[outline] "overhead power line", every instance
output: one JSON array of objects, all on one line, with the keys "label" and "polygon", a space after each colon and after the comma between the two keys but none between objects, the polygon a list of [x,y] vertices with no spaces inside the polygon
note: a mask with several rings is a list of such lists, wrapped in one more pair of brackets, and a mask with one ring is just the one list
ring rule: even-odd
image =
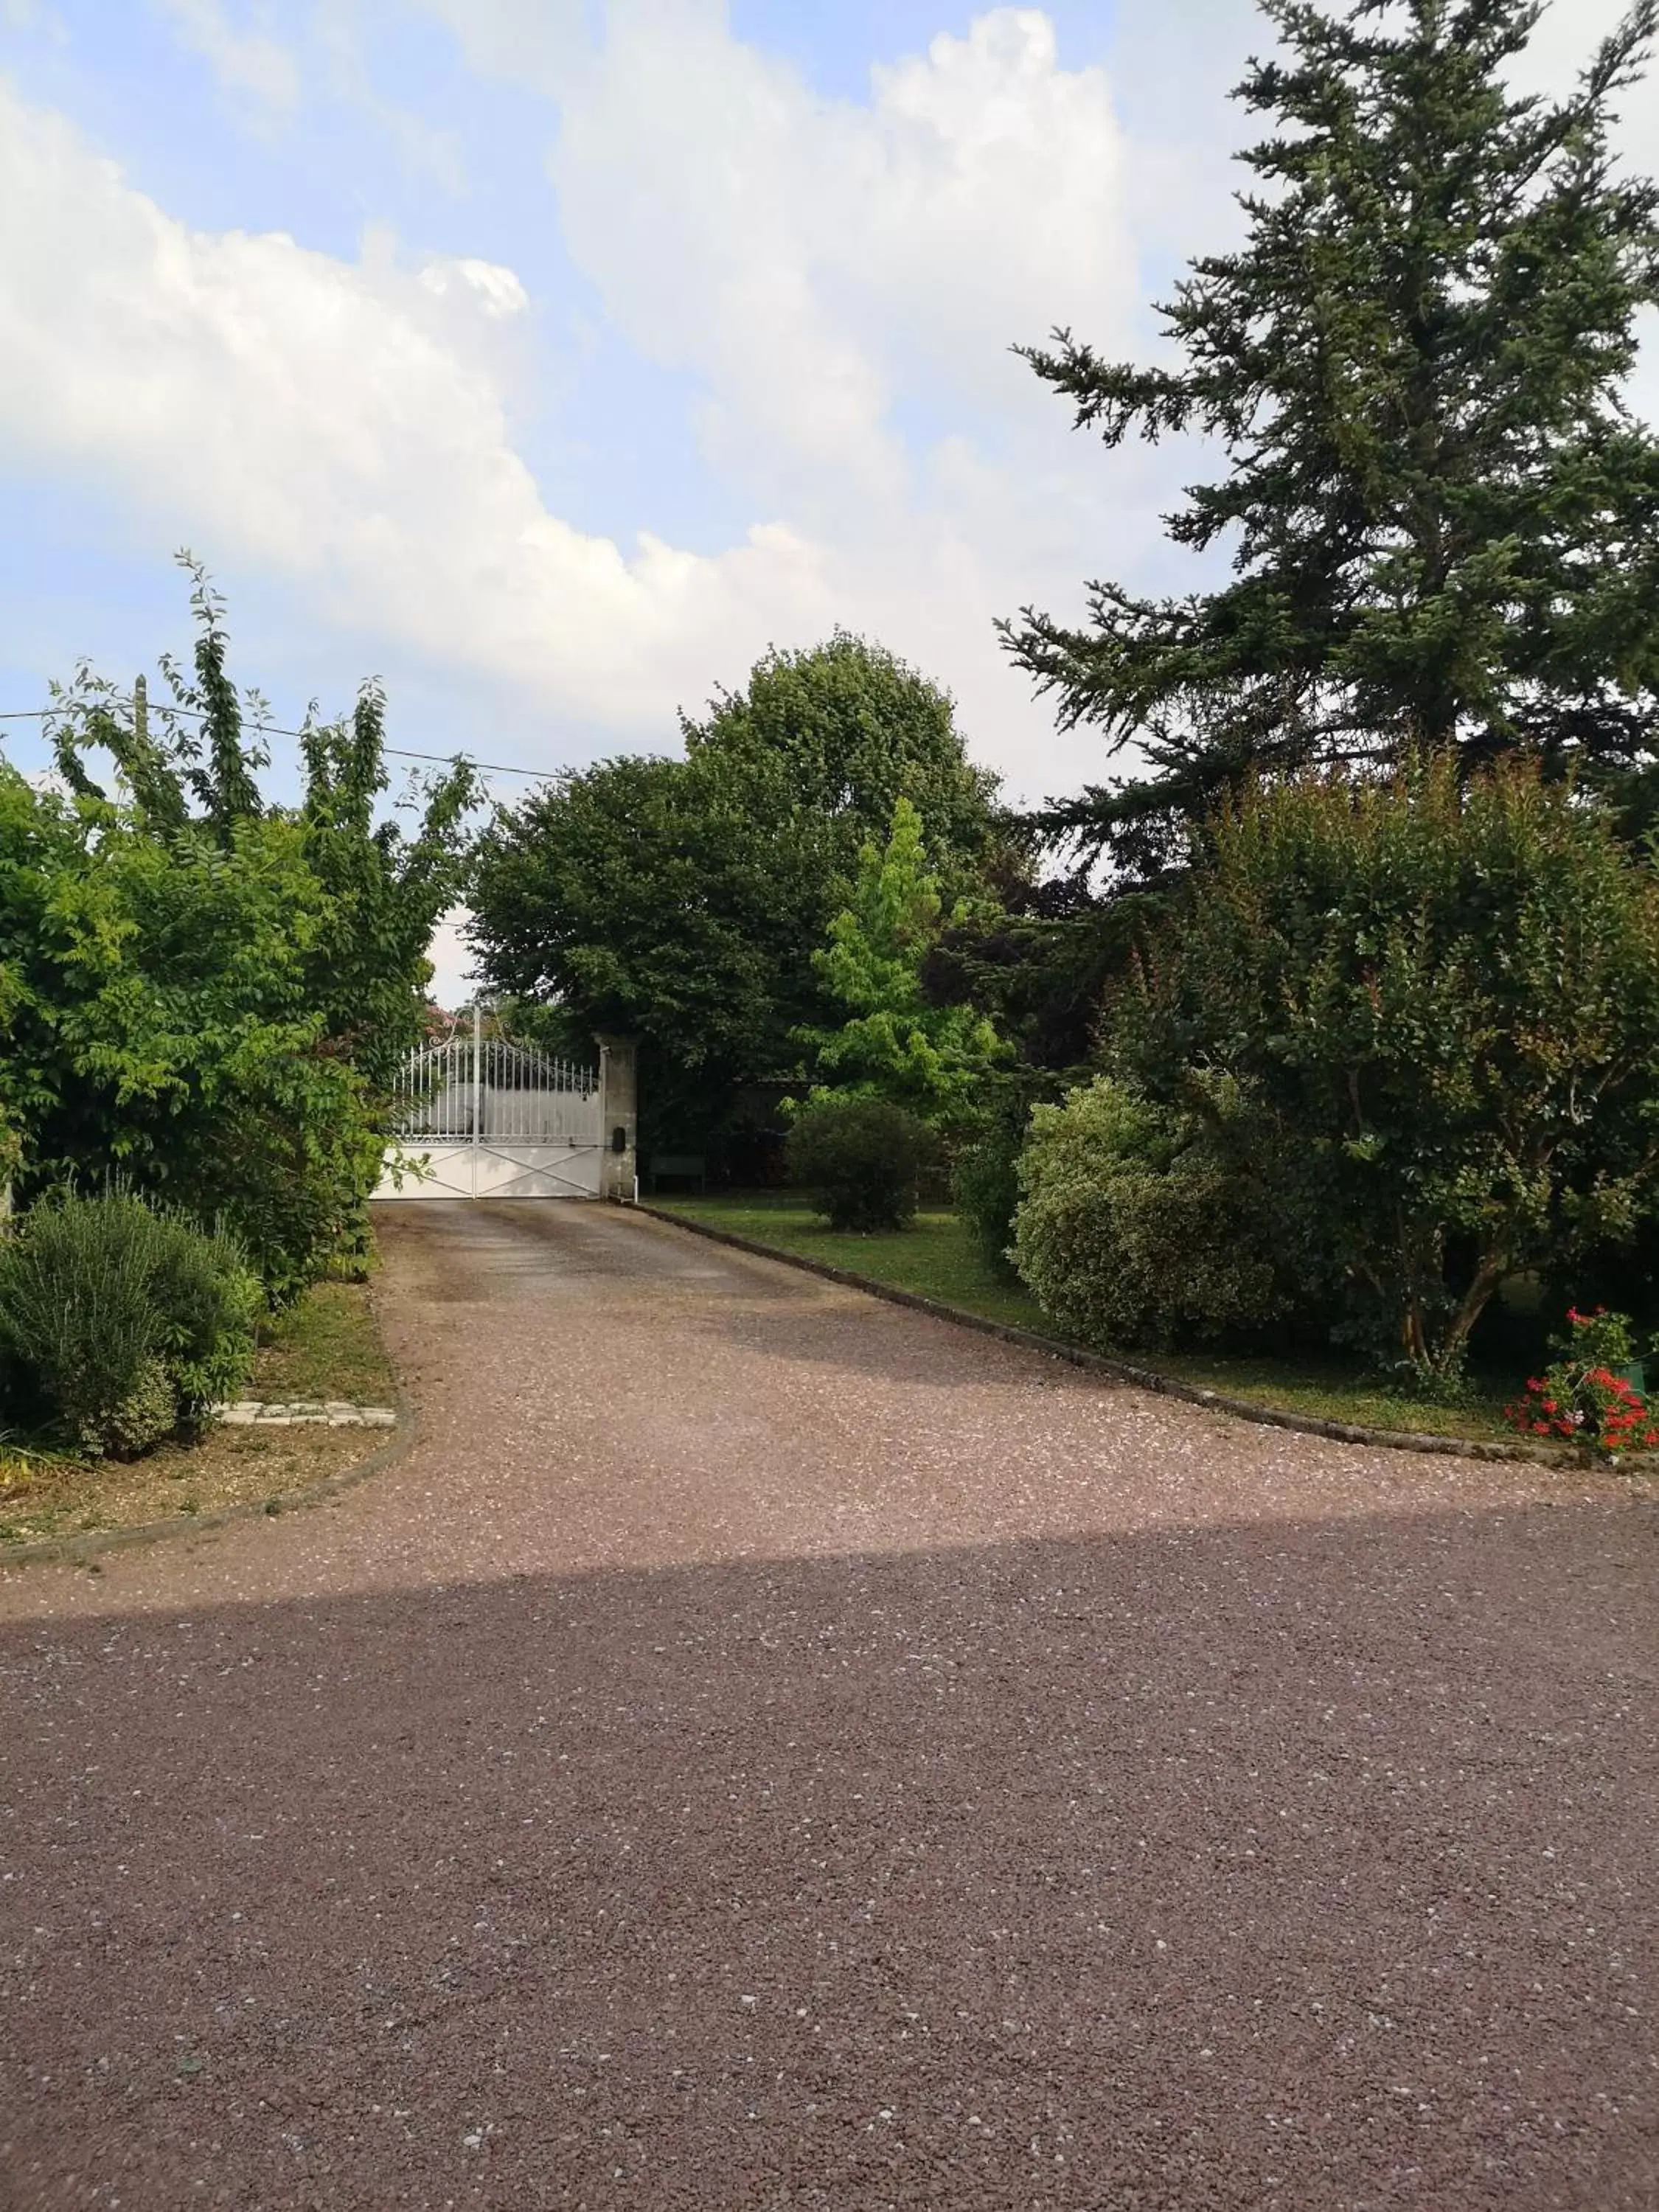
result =
[{"label": "overhead power line", "polygon": [[[532,780],[548,780],[557,770],[538,771],[516,765],[468,760],[471,766],[489,773],[512,775]],[[453,757],[384,744],[382,750],[389,757],[450,765]],[[70,710],[53,708],[27,710],[0,710],[0,721],[29,719],[40,720]],[[306,733],[266,723],[246,725],[248,734],[274,734],[297,740]],[[168,706],[164,712],[198,720],[208,719],[203,711]]]}]

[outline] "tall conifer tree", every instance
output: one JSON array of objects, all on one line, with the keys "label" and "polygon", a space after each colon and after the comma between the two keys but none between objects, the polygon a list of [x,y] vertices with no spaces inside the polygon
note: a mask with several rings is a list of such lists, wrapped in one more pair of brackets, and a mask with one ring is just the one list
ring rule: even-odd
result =
[{"label": "tall conifer tree", "polygon": [[1249,229],[1239,252],[1198,261],[1161,313],[1186,362],[1172,370],[1109,363],[1063,330],[1024,357],[1106,441],[1206,433],[1227,457],[1219,480],[1192,487],[1166,527],[1176,544],[1231,551],[1231,579],[1188,598],[1150,600],[1109,580],[1090,585],[1091,627],[1073,630],[1030,608],[1002,631],[1015,658],[1057,697],[1064,724],[1097,723],[1112,750],[1137,745],[1152,773],[1092,789],[1051,814],[1051,824],[1144,876],[1179,850],[1182,826],[1243,774],[1332,762],[1386,765],[1413,746],[1452,746],[1468,763],[1518,749],[1612,787],[1654,788],[1659,740],[1659,442],[1623,404],[1640,310],[1659,300],[1659,189],[1620,173],[1607,145],[1620,94],[1643,71],[1656,26],[1656,0],[1639,0],[1563,100],[1522,98],[1508,80],[1542,12],[1531,0],[1364,0],[1338,15],[1300,0],[1261,0],[1281,52],[1251,66],[1236,96],[1279,128],[1241,155],[1256,180],[1241,197]]}]

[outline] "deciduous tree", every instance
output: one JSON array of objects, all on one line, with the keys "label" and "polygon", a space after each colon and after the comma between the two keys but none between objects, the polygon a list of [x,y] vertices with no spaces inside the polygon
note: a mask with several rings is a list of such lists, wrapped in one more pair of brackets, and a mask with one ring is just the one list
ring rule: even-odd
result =
[{"label": "deciduous tree", "polygon": [[625,757],[561,777],[528,800],[499,811],[482,845],[472,894],[476,943],[489,981],[583,1047],[596,1030],[628,1030],[641,1038],[641,1110],[647,1144],[705,1142],[729,1123],[744,1086],[799,1084],[805,1071],[799,1031],[829,1025],[835,1011],[814,963],[831,920],[848,900],[865,842],[886,836],[898,798],[939,811],[935,861],[951,897],[981,881],[1002,840],[991,777],[968,763],[948,697],[880,647],[842,634],[811,652],[768,654],[741,693],[720,695],[703,720],[684,722],[685,758]]},{"label": "deciduous tree", "polygon": [[[968,1004],[933,1004],[923,992],[923,972],[947,917],[923,844],[921,817],[902,796],[896,803],[885,846],[866,844],[851,902],[830,924],[830,945],[814,956],[814,968],[842,1018],[838,1027],[805,1033],[813,1049],[821,1096],[832,1092],[888,1099],[937,1128],[960,1127],[973,1115],[988,1072],[1009,1054],[989,1020]],[[949,919],[966,921],[960,906]]]}]

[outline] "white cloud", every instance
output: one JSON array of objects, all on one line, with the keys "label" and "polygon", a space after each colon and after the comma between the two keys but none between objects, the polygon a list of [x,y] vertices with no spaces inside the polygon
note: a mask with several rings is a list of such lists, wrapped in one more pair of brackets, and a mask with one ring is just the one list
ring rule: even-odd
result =
[{"label": "white cloud", "polygon": [[445,22],[455,35],[470,65],[481,73],[497,75],[527,88],[556,98],[566,82],[567,70],[591,51],[588,27],[590,0],[414,0],[414,3]]},{"label": "white cloud", "polygon": [[522,313],[529,305],[528,295],[516,273],[509,268],[471,257],[428,262],[420,271],[419,281],[425,289],[442,300],[458,293],[471,296],[488,319],[497,320]]},{"label": "white cloud", "polygon": [[793,69],[732,38],[720,0],[611,0],[598,40],[584,37],[578,12],[529,0],[425,0],[453,26],[474,65],[539,86],[557,108],[557,135],[548,161],[566,246],[599,294],[610,324],[650,360],[696,375],[705,457],[817,546],[838,618],[876,632],[953,685],[981,748],[1028,793],[1059,788],[1100,764],[1088,736],[1061,739],[996,645],[991,622],[1028,599],[1077,610],[1085,574],[1122,564],[1152,537],[1170,476],[1137,458],[1111,471],[1069,432],[1066,412],[1009,350],[1068,321],[1101,343],[1133,349],[1137,297],[1122,138],[1103,72],[1062,67],[1051,21],[1036,9],[995,8],[920,53],[873,70],[866,102],[821,99]]},{"label": "white cloud", "polygon": [[263,27],[237,28],[228,17],[222,0],[151,0],[171,23],[180,44],[208,63],[224,93],[247,104],[264,120],[283,120],[293,111],[300,94],[300,74],[293,55]]},{"label": "white cloud", "polygon": [[[217,562],[266,570],[386,664],[435,663],[609,744],[668,741],[676,703],[696,707],[770,642],[805,644],[839,621],[878,635],[954,689],[976,748],[1030,795],[1068,787],[1105,765],[1088,732],[1061,740],[994,642],[991,619],[1028,601],[1076,615],[1085,574],[1171,575],[1157,523],[1189,457],[1133,446],[1107,462],[1007,347],[1066,321],[1106,350],[1145,349],[1134,243],[1147,234],[1149,178],[1177,179],[1183,157],[1178,103],[1135,81],[1128,106],[1162,150],[1125,138],[1114,86],[1099,69],[1066,69],[1040,10],[1001,7],[873,73],[866,102],[820,98],[794,71],[732,38],[720,0],[612,0],[590,38],[584,0],[424,0],[453,23],[471,60],[547,94],[554,221],[623,338],[697,382],[706,449],[763,518],[712,556],[671,545],[645,511],[630,544],[580,531],[550,510],[512,433],[537,328],[518,271],[480,253],[409,259],[389,234],[369,233],[356,263],[311,251],[283,234],[193,233],[130,185],[64,122],[0,90],[0,197],[33,216],[0,234],[0,451],[113,494],[157,547],[184,538]],[[1218,205],[1211,149],[1248,130],[1250,118],[1216,106],[1210,81],[1254,31],[1243,0],[1194,0],[1187,15],[1141,22],[1117,68],[1170,78],[1200,23],[1205,99],[1186,125],[1193,205]],[[1618,0],[1588,0],[1547,20],[1578,52]],[[244,40],[214,0],[165,0],[176,15]],[[356,32],[338,44],[339,91],[364,82]]]},{"label": "white cloud", "polygon": [[702,373],[708,395],[703,428],[713,455],[767,495],[840,514],[857,501],[902,501],[914,491],[906,444],[893,427],[896,398],[944,417],[964,409],[1006,415],[1031,381],[1007,349],[1068,319],[1109,338],[1127,325],[1133,270],[1121,215],[1121,143],[1103,74],[1060,68],[1052,25],[1038,10],[1002,8],[976,19],[965,37],[938,36],[925,54],[874,70],[868,105],[818,100],[794,71],[732,39],[720,10],[688,0],[632,0],[611,9],[604,46],[563,72],[559,137],[550,162],[565,239],[619,329],[651,359]]},{"label": "white cloud", "polygon": [[[729,453],[741,447],[763,520],[719,555],[692,555],[644,526],[629,550],[550,514],[511,435],[502,331],[526,321],[517,273],[477,256],[433,260],[410,276],[382,238],[350,264],[276,234],[192,233],[130,185],[61,119],[0,94],[0,194],[37,212],[0,241],[0,445],[112,491],[144,518],[145,532],[290,580],[332,621],[586,720],[605,743],[672,737],[675,704],[698,705],[770,642],[805,644],[842,622],[877,634],[957,690],[980,750],[1034,793],[1062,787],[1095,757],[1086,738],[1065,749],[996,647],[990,623],[1028,598],[1073,602],[1082,574],[1152,527],[1144,511],[1105,514],[1103,471],[1066,436],[1064,412],[1002,349],[1065,313],[1097,335],[1121,296],[1111,203],[1115,155],[1105,86],[1094,74],[1060,72],[1042,16],[1005,9],[880,76],[871,109],[815,102],[797,80],[727,40],[708,10],[647,1],[621,15],[684,30],[675,50],[633,36],[583,68],[557,157],[568,219],[626,332],[701,370]],[[937,380],[942,418],[991,404],[1006,369],[1026,398],[1015,453],[990,455],[959,429],[910,455],[886,410],[908,379]],[[629,177],[678,107],[683,118],[644,185]]]},{"label": "white cloud", "polygon": [[[303,249],[284,235],[192,233],[131,188],[58,117],[30,110],[0,82],[0,201],[34,211],[0,243],[0,449],[125,494],[155,528],[270,566],[349,626],[534,691],[551,703],[622,728],[669,725],[675,686],[690,690],[770,633],[833,618],[817,557],[793,532],[763,525],[721,557],[701,560],[642,532],[633,557],[550,514],[509,436],[499,390],[460,343],[446,343],[428,288]],[[481,264],[495,302],[511,297],[512,273]],[[457,280],[471,318],[477,275]]]}]

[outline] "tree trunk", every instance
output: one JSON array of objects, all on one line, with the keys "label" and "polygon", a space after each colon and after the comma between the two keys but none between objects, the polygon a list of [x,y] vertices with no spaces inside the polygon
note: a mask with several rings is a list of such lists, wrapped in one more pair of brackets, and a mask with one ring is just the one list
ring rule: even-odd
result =
[{"label": "tree trunk", "polygon": [[1455,1369],[1474,1327],[1508,1272],[1509,1258],[1506,1252],[1491,1251],[1483,1255],[1469,1286],[1452,1321],[1434,1366],[1437,1373],[1447,1376]]},{"label": "tree trunk", "polygon": [[1426,1336],[1421,1308],[1414,1299],[1408,1304],[1401,1322],[1401,1342],[1406,1357],[1416,1366],[1424,1367],[1430,1364]]}]

